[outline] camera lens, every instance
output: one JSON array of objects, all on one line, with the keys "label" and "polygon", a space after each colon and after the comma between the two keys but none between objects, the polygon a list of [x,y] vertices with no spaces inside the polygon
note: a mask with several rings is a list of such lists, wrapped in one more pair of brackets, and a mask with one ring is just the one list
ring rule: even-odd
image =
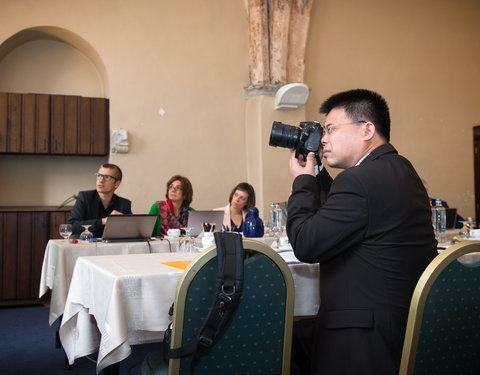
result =
[{"label": "camera lens", "polygon": [[295,149],[298,142],[301,131],[301,129],[294,126],[287,125],[280,122],[273,122],[269,143],[270,146],[283,147],[291,149]]}]

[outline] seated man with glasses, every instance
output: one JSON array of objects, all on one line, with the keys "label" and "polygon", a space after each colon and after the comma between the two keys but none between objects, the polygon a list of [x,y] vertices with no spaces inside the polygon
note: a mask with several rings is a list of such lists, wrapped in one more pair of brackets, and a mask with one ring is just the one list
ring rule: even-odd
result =
[{"label": "seated man with glasses", "polygon": [[156,201],[151,207],[149,214],[153,214],[157,215],[157,220],[153,231],[152,236],[165,236],[169,229],[177,228],[180,229],[188,226],[188,213],[193,210],[190,206],[193,196],[193,188],[188,178],[180,175],[174,175],[166,182],[166,192],[165,196],[167,199],[163,201]]},{"label": "seated man with glasses", "polygon": [[81,225],[90,225],[89,229],[96,238],[101,238],[108,215],[132,214],[130,200],[117,196],[114,192],[120,185],[122,178],[122,172],[120,168],[113,164],[103,164],[95,174],[96,180],[96,190],[83,191],[79,192],[75,205],[70,214],[68,221],[72,226],[72,231],[74,236],[78,236],[84,229]]}]

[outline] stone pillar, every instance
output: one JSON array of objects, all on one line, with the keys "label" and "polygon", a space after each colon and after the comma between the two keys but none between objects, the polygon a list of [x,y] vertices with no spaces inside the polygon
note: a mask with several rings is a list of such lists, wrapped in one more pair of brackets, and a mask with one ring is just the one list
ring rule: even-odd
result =
[{"label": "stone pillar", "polygon": [[247,179],[256,189],[257,206],[263,219],[268,222],[269,202],[279,202],[287,200],[290,192],[292,180],[289,173],[288,164],[290,153],[288,149],[269,147],[269,138],[273,121],[278,121],[297,127],[300,121],[305,121],[305,108],[278,110],[274,109],[275,94],[279,87],[288,83],[304,83],[305,50],[311,7],[314,0],[246,0],[249,21],[250,53],[249,65],[250,85],[245,89],[247,102],[245,119],[246,137]]}]

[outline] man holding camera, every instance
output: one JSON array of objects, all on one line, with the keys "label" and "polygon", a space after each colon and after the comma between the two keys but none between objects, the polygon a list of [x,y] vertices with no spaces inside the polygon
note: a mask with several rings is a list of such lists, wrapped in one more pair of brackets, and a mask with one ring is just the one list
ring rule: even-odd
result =
[{"label": "man holding camera", "polygon": [[290,162],[290,171],[294,179],[292,191],[288,204],[287,234],[298,259],[306,263],[321,263],[320,281],[321,305],[314,326],[311,361],[307,372],[313,374],[398,374],[405,330],[411,296],[421,273],[436,255],[436,241],[433,233],[428,196],[420,179],[410,162],[399,154],[390,143],[390,117],[387,103],[379,94],[368,90],[356,89],[333,95],[322,104],[319,112],[327,114],[319,152],[328,166],[345,170],[334,179],[324,203],[320,202],[320,192],[315,177],[315,154],[311,151],[306,159],[301,156],[297,159],[293,153]]}]

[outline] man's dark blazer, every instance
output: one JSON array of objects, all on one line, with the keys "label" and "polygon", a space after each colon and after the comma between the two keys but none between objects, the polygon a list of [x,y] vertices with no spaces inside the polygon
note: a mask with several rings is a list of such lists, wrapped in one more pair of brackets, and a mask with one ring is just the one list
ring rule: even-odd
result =
[{"label": "man's dark blazer", "polygon": [[384,144],[371,152],[361,164],[341,172],[334,180],[324,206],[320,205],[320,196],[316,179],[309,175],[300,175],[294,181],[292,193],[288,203],[287,234],[299,260],[310,263],[320,262],[320,283],[321,305],[316,321],[311,374],[398,374],[407,316],[413,290],[422,272],[436,255],[436,241],[433,233],[428,195],[420,179],[410,162],[399,154],[391,144]]},{"label": "man's dark blazer", "polygon": [[132,214],[131,207],[131,201],[127,199],[120,197],[115,194],[113,195],[112,200],[107,210],[104,210],[99,196],[96,190],[80,191],[77,198],[77,199],[68,219],[68,223],[72,224],[72,229],[73,235],[79,235],[84,229],[81,225],[92,225],[89,229],[95,237],[102,237],[104,226],[101,219],[109,214],[114,210],[127,214]]}]

